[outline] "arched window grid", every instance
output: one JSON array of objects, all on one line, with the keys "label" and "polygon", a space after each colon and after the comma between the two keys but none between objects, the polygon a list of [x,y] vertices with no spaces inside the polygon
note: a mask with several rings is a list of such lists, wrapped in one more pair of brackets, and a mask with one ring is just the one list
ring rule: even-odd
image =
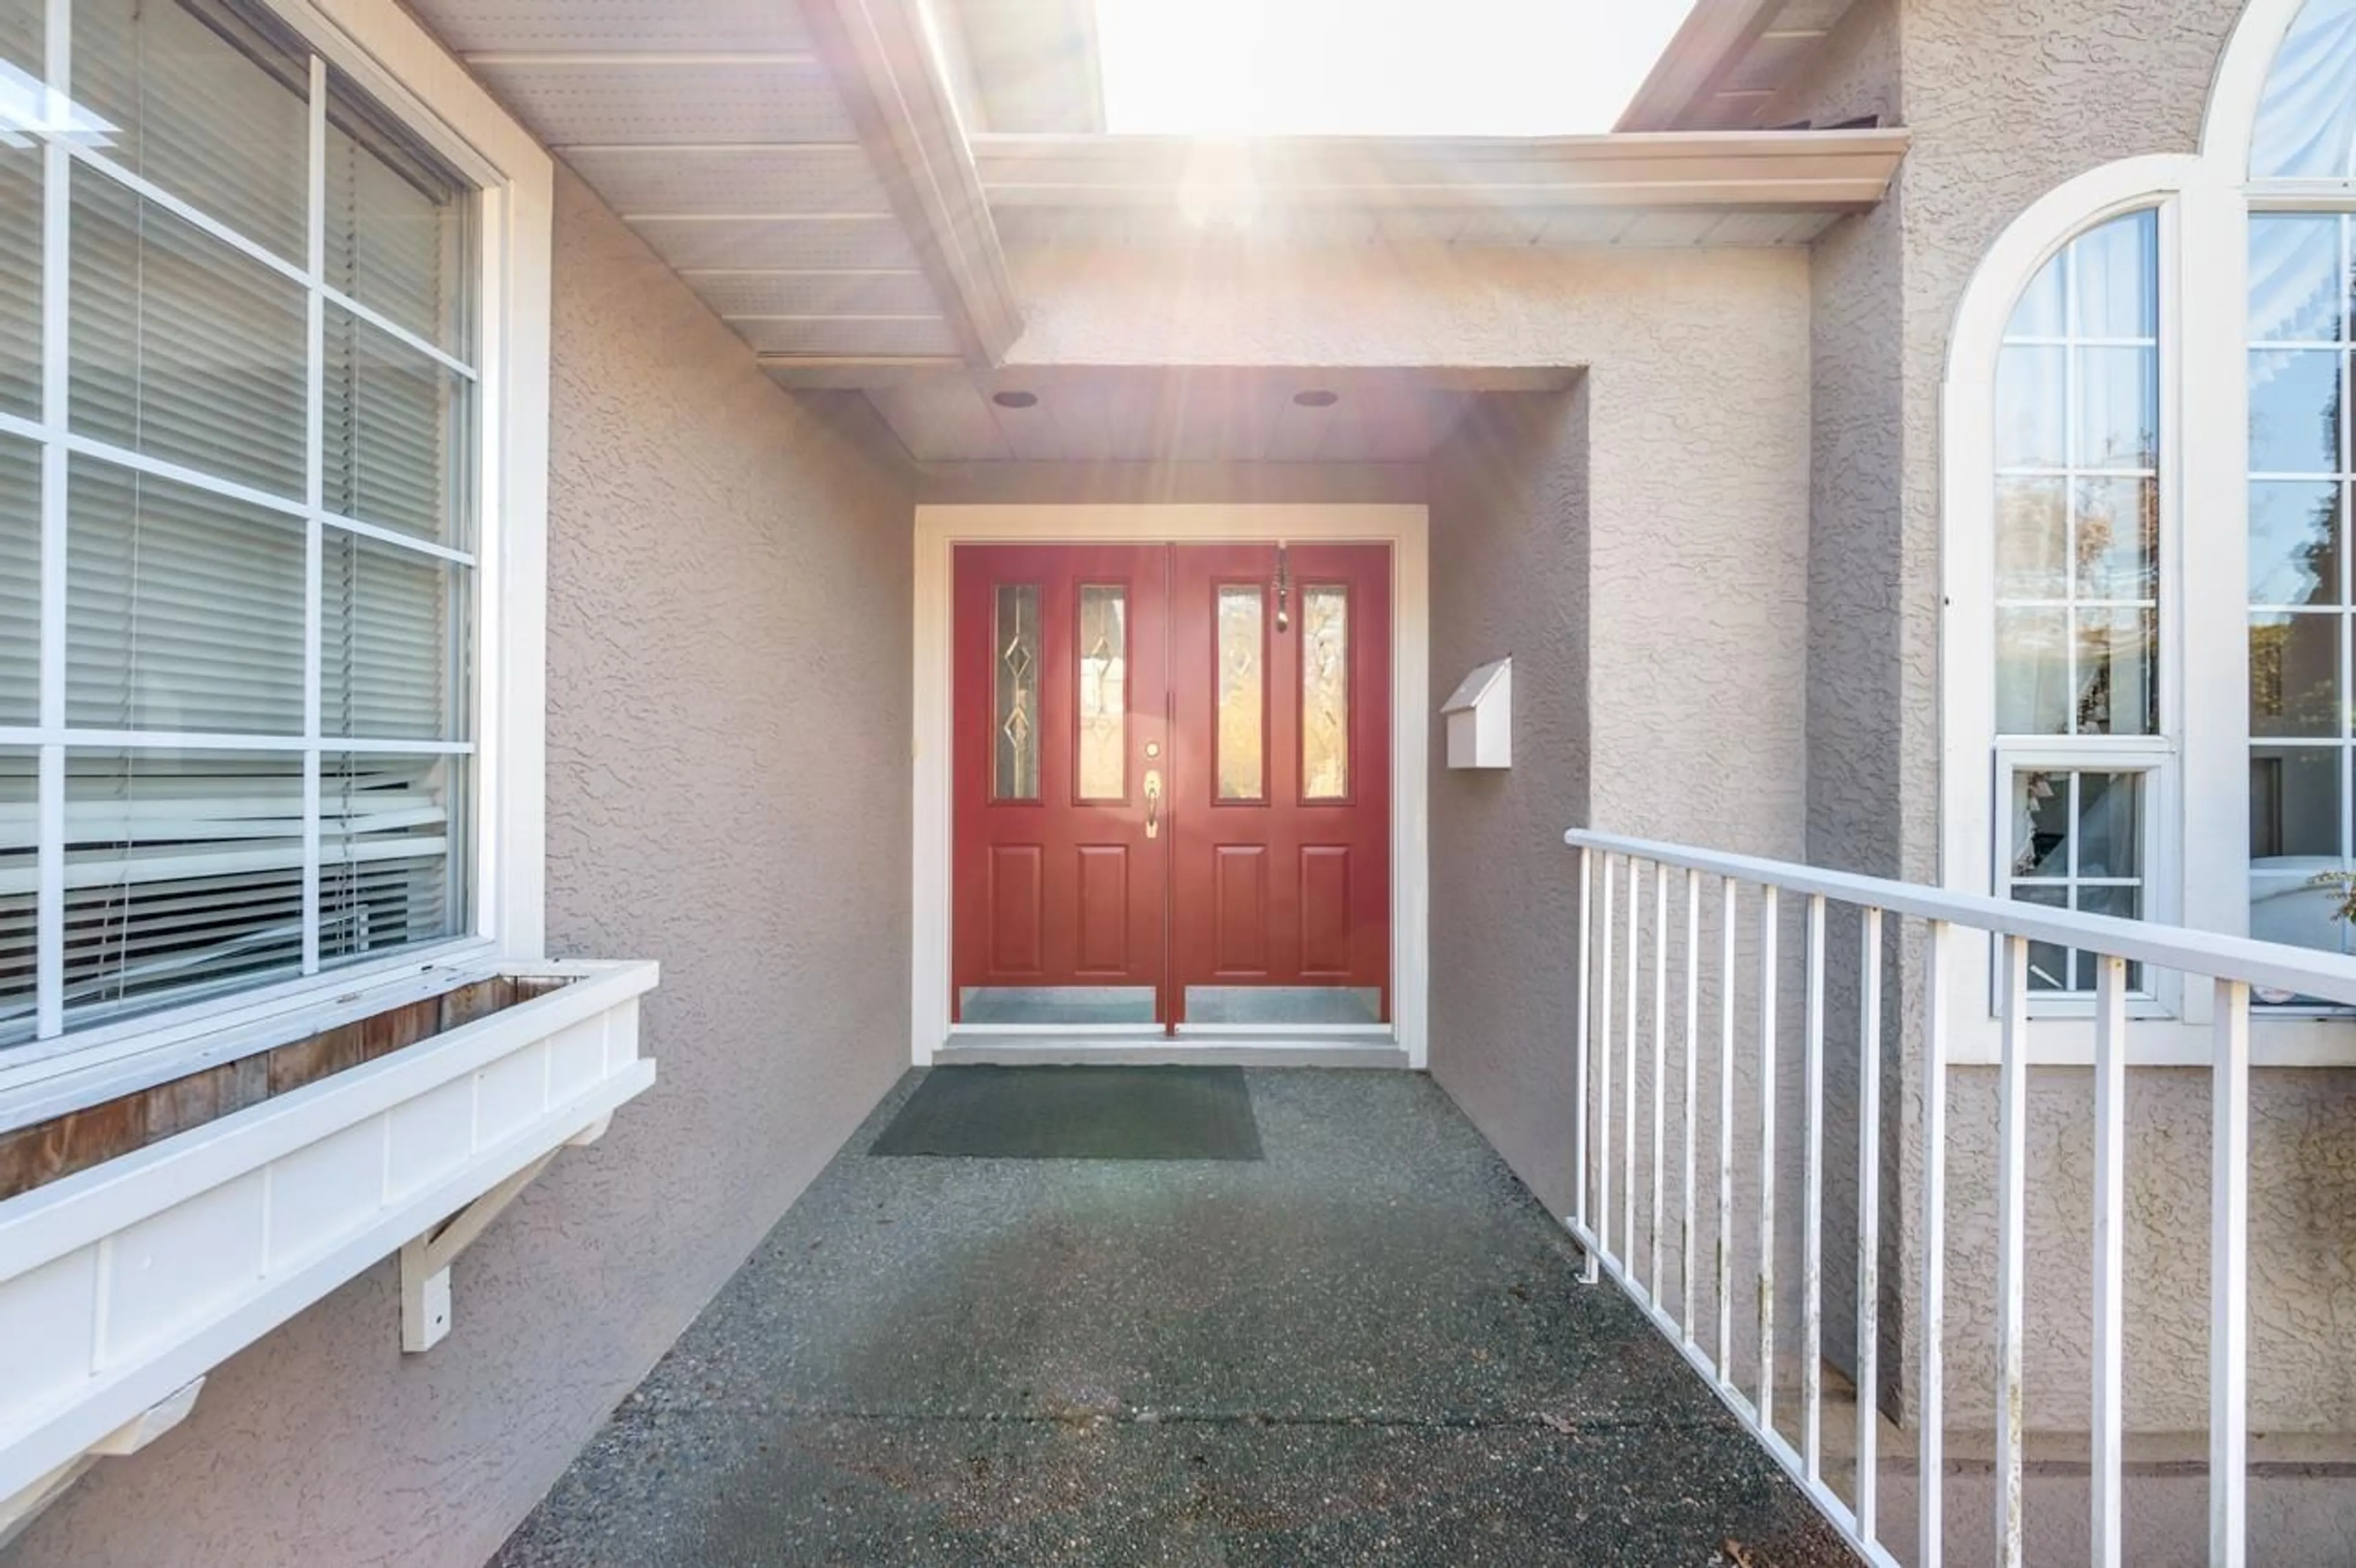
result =
[{"label": "arched window grid", "polygon": [[[1942,851],[1948,885],[2093,910],[2133,896],[2138,915],[2356,954],[2356,923],[2335,918],[2356,860],[2356,0],[2253,0],[2219,69],[2201,154],[2136,156],[2075,177],[2030,208],[1993,246],[1959,313],[1948,378]],[[2087,402],[2081,361],[2101,350],[2142,351],[2156,368],[2155,451],[2132,469],[2086,430],[2119,428]],[[2059,953],[2038,955],[2039,1060],[2083,1061],[2092,1046],[2085,965]],[[2149,270],[2133,332],[2086,303],[2087,255],[2128,218],[2151,234]],[[2134,1006],[2137,1061],[2199,1062],[2210,1006],[2205,987],[2171,993],[2159,976]],[[2259,1060],[2284,1064],[2356,1064],[2343,1025],[2291,997],[2267,997]],[[2021,447],[2019,395],[2033,350],[2061,371],[2064,421],[2039,453]],[[1992,987],[1958,975],[1957,1061],[1993,1059]],[[2147,481],[2121,557],[2123,507],[2088,495]],[[2089,644],[2082,630],[2128,613],[2150,631]],[[2060,518],[2025,550],[2021,518]],[[2123,558],[2135,589],[2118,592]]]}]

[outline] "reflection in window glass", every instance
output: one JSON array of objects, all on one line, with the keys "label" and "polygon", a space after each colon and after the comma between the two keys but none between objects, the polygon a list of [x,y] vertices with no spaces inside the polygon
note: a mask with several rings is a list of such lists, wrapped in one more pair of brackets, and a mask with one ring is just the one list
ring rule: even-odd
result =
[{"label": "reflection in window glass", "polygon": [[2352,474],[2346,394],[2350,382],[2346,289],[2352,241],[2351,219],[2337,214],[2258,214],[2251,221],[2249,325],[2250,485],[2248,671],[2251,811],[2250,920],[2253,935],[2301,945],[2344,951],[2349,929],[2333,916],[2340,899],[2330,880],[2356,862],[2349,819],[2348,775],[2356,731],[2350,709],[2351,587],[2343,535]]},{"label": "reflection in window glass", "polygon": [[1350,714],[1348,595],[1344,586],[1312,586],[1305,587],[1301,599],[1301,797],[1306,800],[1342,800],[1350,795]]},{"label": "reflection in window glass", "polygon": [[1262,590],[1256,585],[1226,584],[1217,588],[1217,642],[1218,671],[1216,757],[1216,798],[1222,801],[1257,801],[1264,798],[1264,613]]},{"label": "reflection in window glass", "polygon": [[1035,584],[1000,584],[996,591],[993,627],[995,674],[993,797],[1000,800],[1033,801],[1040,798],[1039,759],[1040,588]]},{"label": "reflection in window glass", "polygon": [[[2011,895],[2023,901],[2120,918],[2143,917],[2145,777],[2137,773],[2022,770],[2011,774],[2009,876]],[[2083,992],[2094,989],[2094,955],[2032,943],[2029,959],[2031,989],[2049,992]],[[2139,987],[2138,966],[2129,965],[2128,983]]]},{"label": "reflection in window glass", "polygon": [[1086,584],[1080,590],[1077,641],[1078,795],[1082,800],[1119,800],[1126,798],[1126,678],[1129,656],[1125,588]]},{"label": "reflection in window glass", "polygon": [[2156,218],[2144,210],[2124,216],[2081,235],[2051,261],[2021,297],[2002,347],[1996,404],[1997,719],[2002,733],[2149,735],[2158,729],[2158,462]]},{"label": "reflection in window glass", "polygon": [[2351,152],[2356,148],[2356,0],[2308,0],[2286,34],[2276,58],[2262,100],[2254,130],[2251,173],[2257,178],[2340,178],[2356,173]]}]

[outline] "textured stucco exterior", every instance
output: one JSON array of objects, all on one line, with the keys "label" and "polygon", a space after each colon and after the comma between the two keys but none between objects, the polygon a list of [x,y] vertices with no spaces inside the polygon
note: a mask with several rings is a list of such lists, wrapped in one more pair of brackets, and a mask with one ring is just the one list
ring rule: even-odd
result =
[{"label": "textured stucco exterior", "polygon": [[662,1076],[594,1148],[566,1154],[456,1264],[455,1331],[428,1356],[401,1354],[395,1265],[381,1264],[215,1372],[188,1423],[133,1460],[110,1461],[32,1527],[9,1568],[134,1568],[207,1563],[477,1568],[905,1067],[910,490],[905,477],[760,375],[740,344],[574,178],[560,171],[556,217],[548,720],[549,941],[555,955],[659,958],[664,982],[644,1009],[645,1042]]},{"label": "textured stucco exterior", "polygon": [[[1573,1168],[1566,1106],[1575,1104],[1571,1058],[1560,1047],[1573,1033],[1579,999],[1574,978],[1543,951],[1564,951],[1579,929],[1579,901],[1569,857],[1557,848],[1564,827],[1590,820],[1588,403],[1585,386],[1565,393],[1501,395],[1483,400],[1432,463],[1431,688],[1441,698],[1473,667],[1503,656],[1515,659],[1514,768],[1500,772],[1452,772],[1446,767],[1446,734],[1435,728],[1430,805],[1432,1073],[1555,1212],[1569,1213]],[[1503,873],[1476,880],[1476,867]]]},{"label": "textured stucco exterior", "polygon": [[[2072,176],[2124,156],[2195,151],[2222,44],[2243,7],[2238,0],[2158,0],[2094,7],[2049,0],[1867,0],[1774,107],[1772,119],[1885,114],[1910,128],[1913,144],[1889,202],[1830,232],[1815,251],[1813,515],[1810,528],[1807,816],[1810,858],[1844,868],[1933,882],[1940,880],[1941,392],[1954,312],[1989,243],[2029,204]],[[2350,1433],[2356,1392],[2337,1354],[2356,1316],[2356,1119],[2349,1072],[2288,1069],[2256,1074],[2254,1112],[2252,1421],[2263,1432]],[[2205,1424],[2209,1109],[2205,1075],[2146,1072],[2131,1089],[2128,1416],[2143,1431],[2195,1430]],[[2069,1430],[2085,1424],[2093,1094],[2086,1072],[2051,1068],[2032,1077],[2029,1370],[2031,1425]],[[1994,1074],[1972,1068],[1951,1077],[1950,1366],[1978,1367],[1993,1347]],[[1913,1212],[1919,1160],[1921,971],[1911,959],[1893,967],[1890,1085],[1899,1092],[1901,1217]],[[1993,1386],[1981,1377],[1950,1377],[1947,1399],[1955,1420],[1975,1423],[1988,1413]]]},{"label": "textured stucco exterior", "polygon": [[1732,252],[1650,257],[1481,258],[1449,264],[1431,288],[1430,353],[1585,367],[1573,392],[1487,397],[1431,462],[1433,693],[1445,695],[1473,665],[1508,655],[1515,659],[1515,767],[1498,776],[1450,772],[1436,731],[1431,795],[1433,1070],[1544,1200],[1567,1212],[1571,1192],[1570,1053],[1578,994],[1564,961],[1579,928],[1576,859],[1559,846],[1563,828],[1589,825],[1650,837],[1731,842],[1751,852],[1789,857],[1802,851],[1807,410],[1804,395],[1807,272],[1798,255]]}]

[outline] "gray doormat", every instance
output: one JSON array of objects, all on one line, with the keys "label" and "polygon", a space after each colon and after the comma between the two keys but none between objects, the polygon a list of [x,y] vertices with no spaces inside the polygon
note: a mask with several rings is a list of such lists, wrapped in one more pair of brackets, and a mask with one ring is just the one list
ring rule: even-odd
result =
[{"label": "gray doormat", "polygon": [[868,1150],[873,1156],[932,1156],[1015,1159],[1259,1160],[1262,1149],[1245,1075],[1239,1067],[971,1066],[934,1068]]}]

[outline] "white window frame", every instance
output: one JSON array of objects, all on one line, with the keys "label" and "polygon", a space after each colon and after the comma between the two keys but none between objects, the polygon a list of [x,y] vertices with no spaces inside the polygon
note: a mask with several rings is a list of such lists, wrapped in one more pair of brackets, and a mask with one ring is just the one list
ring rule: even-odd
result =
[{"label": "white window frame", "polygon": [[[2104,768],[2105,747],[2152,770],[2147,893],[2154,916],[2229,934],[2246,934],[2248,919],[2247,528],[2246,257],[2252,205],[2356,210],[2356,179],[2252,187],[2247,171],[2258,109],[2276,52],[2306,0],[2251,0],[2220,59],[2200,154],[2133,157],[2083,173],[2031,205],[1991,245],[1960,301],[1951,341],[1942,413],[1941,855],[1944,885],[1959,891],[1989,892],[2005,833],[1993,765],[2023,751],[1995,731],[1995,386],[1999,349],[2016,304],[2039,270],[2070,240],[2117,216],[2146,208],[2158,211],[2160,431],[2160,735],[2115,742],[2087,737],[2051,750],[2080,768]],[[2130,1025],[2130,1059],[2141,1064],[2205,1066],[2212,1056],[2209,989],[2163,984]],[[2356,1065],[2356,1028],[2344,1019],[2258,1014],[2253,1060],[2261,1066]],[[1968,944],[1948,1019],[1953,1060],[1965,1065],[1999,1060],[1991,955]],[[2039,1064],[2092,1063],[2093,1022],[2070,997],[2040,999],[2029,1053]]]},{"label": "white window frame", "polygon": [[[476,505],[470,684],[466,699],[475,730],[466,784],[472,831],[466,933],[448,940],[0,1049],[0,1132],[238,1059],[475,975],[541,958],[544,945],[546,533],[553,162],[549,155],[414,19],[381,0],[249,0],[275,16],[478,188],[474,262]],[[48,0],[47,28],[53,67],[70,16],[71,0]],[[44,600],[62,600],[63,552],[44,549]],[[65,339],[56,320],[46,323],[45,352],[62,363]],[[71,152],[55,140],[48,143],[48,189]],[[62,617],[45,614],[45,636],[63,636]],[[44,781],[45,809],[59,809],[62,794]]]}]

